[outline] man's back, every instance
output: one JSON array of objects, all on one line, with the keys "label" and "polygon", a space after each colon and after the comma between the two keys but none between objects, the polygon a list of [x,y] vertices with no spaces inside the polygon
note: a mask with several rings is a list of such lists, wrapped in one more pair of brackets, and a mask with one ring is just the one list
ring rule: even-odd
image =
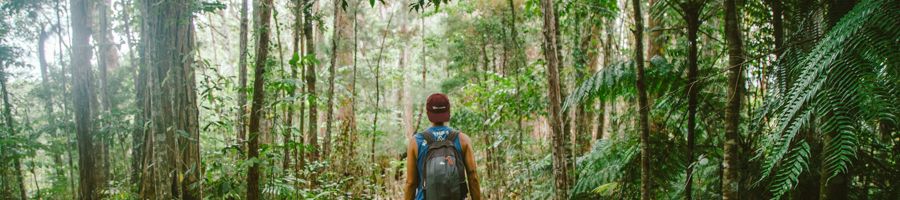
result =
[{"label": "man's back", "polygon": [[[417,200],[424,199],[423,188],[419,181],[425,176],[422,172],[421,167],[427,153],[428,145],[424,134],[417,134],[408,142],[407,155],[407,178],[405,194],[405,199],[413,199]],[[466,134],[459,132],[457,137],[453,143],[458,146],[463,161],[467,183],[468,190],[471,197],[476,200],[481,199],[481,195],[480,186],[477,173],[477,166],[470,139]],[[426,132],[450,131],[452,129],[446,126],[437,125],[430,128]]]},{"label": "man's back", "polygon": [[[480,185],[478,180],[477,169],[471,142],[468,136],[445,125],[451,118],[451,107],[449,98],[445,95],[440,93],[429,95],[425,104],[428,120],[432,122],[432,127],[410,139],[407,148],[407,161],[406,186],[404,192],[404,200],[424,200],[429,176],[435,178],[431,182],[430,188],[443,195],[450,193],[460,193],[461,199],[465,199],[465,187],[473,199],[477,200],[481,199]],[[453,197],[438,196],[434,194],[430,199],[453,199]],[[463,175],[461,171],[465,171],[465,181],[459,180]],[[456,163],[457,159],[465,162],[460,165]],[[428,156],[428,150],[433,150],[432,155]],[[431,165],[426,166],[426,162]],[[458,183],[466,185],[453,184]]]}]

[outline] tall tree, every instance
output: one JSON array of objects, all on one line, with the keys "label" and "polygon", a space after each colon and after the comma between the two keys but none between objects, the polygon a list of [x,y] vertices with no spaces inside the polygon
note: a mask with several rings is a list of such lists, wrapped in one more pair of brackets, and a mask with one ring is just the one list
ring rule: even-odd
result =
[{"label": "tall tree", "polygon": [[[304,56],[303,47],[303,41],[300,35],[304,26],[303,15],[304,5],[302,0],[293,0],[294,6],[292,11],[295,18],[292,31],[293,49],[293,56],[291,64],[292,66],[292,79],[298,80],[298,73],[302,73],[304,69],[300,68],[299,71],[295,68],[302,67],[302,57]],[[299,144],[304,144],[304,133],[305,133],[303,116],[305,116],[305,99],[301,98],[302,99],[299,103],[299,110],[300,114],[298,119],[299,128],[298,126],[299,134],[297,137]],[[293,146],[295,164],[294,171],[298,173],[304,165],[305,153],[297,146]],[[296,97],[297,88],[296,88],[292,92]],[[302,92],[303,88],[299,88]],[[299,97],[305,97],[305,93],[304,95]],[[304,74],[300,74],[301,77]]]},{"label": "tall tree", "polygon": [[547,65],[549,108],[549,118],[551,130],[553,161],[553,168],[556,192],[555,199],[561,200],[567,199],[569,186],[569,166],[567,157],[566,146],[567,139],[562,126],[561,111],[561,102],[559,72],[558,68],[560,55],[558,48],[558,26],[555,6],[553,0],[541,0],[541,8],[543,15],[543,38],[544,56],[547,61]]},{"label": "tall tree", "polygon": [[303,12],[304,16],[304,29],[303,33],[306,44],[306,53],[302,62],[305,66],[306,70],[306,81],[307,99],[309,107],[308,133],[307,142],[311,144],[312,150],[309,160],[314,161],[319,159],[318,131],[317,122],[318,118],[317,107],[318,107],[316,91],[316,66],[318,62],[316,55],[315,44],[313,38],[313,24],[315,20],[312,14],[312,5],[315,4],[315,0],[304,0],[304,8]]},{"label": "tall tree", "polygon": [[238,103],[238,111],[236,127],[237,135],[236,141],[242,148],[246,147],[245,143],[247,139],[245,130],[246,126],[246,122],[245,118],[246,114],[247,94],[246,90],[247,86],[247,68],[248,46],[248,14],[249,0],[241,0],[240,21],[239,46],[239,61],[238,65],[239,69],[239,80]]},{"label": "tall tree", "polygon": [[[4,124],[9,136],[15,136],[17,133],[12,113],[12,106],[9,97],[9,92],[7,89],[7,80],[8,70],[7,70],[3,60],[0,60],[0,92],[2,92]],[[16,178],[16,183],[19,189],[19,198],[24,199],[28,199],[27,192],[24,181],[20,158],[13,158],[13,166]],[[1,175],[5,176],[8,174],[0,174]],[[10,182],[2,182],[6,184]],[[7,178],[5,177],[0,177],[1,178]]]},{"label": "tall tree", "polygon": [[117,68],[119,64],[118,59],[119,56],[116,49],[116,45],[111,37],[112,37],[112,28],[111,23],[112,17],[110,0],[98,0],[94,2],[95,9],[96,23],[93,30],[95,34],[92,35],[98,48],[97,55],[98,71],[100,87],[100,105],[103,112],[110,112],[111,108],[113,105],[110,95],[109,72]]},{"label": "tall tree", "polygon": [[723,176],[722,185],[723,199],[740,199],[740,175],[742,167],[738,144],[740,135],[740,112],[744,89],[743,71],[744,65],[743,49],[739,23],[740,17],[735,0],[725,0],[725,30],[729,61],[728,64],[728,74],[727,105],[725,113],[725,135],[723,165]]},{"label": "tall tree", "polygon": [[145,124],[146,120],[150,118],[149,112],[144,112],[148,96],[146,93],[147,89],[145,85],[147,81],[146,76],[141,75],[140,61],[135,58],[135,52],[133,32],[131,31],[133,19],[130,14],[133,9],[132,0],[123,1],[122,21],[126,24],[123,26],[126,37],[126,43],[128,46],[129,64],[132,68],[132,74],[134,83],[135,99],[134,105],[139,111],[134,114],[134,121],[132,133],[131,166],[131,184],[140,186],[143,167],[142,163],[144,159],[144,142]]},{"label": "tall tree", "polygon": [[682,15],[687,25],[687,36],[688,42],[687,75],[688,83],[686,88],[688,95],[688,109],[687,132],[687,162],[685,190],[685,199],[689,200],[692,199],[692,179],[696,129],[696,117],[698,105],[698,95],[701,85],[698,78],[698,52],[697,35],[701,22],[699,17],[705,3],[704,0],[689,0],[678,5],[684,13]]},{"label": "tall tree", "polygon": [[[103,117],[107,116],[111,113],[112,105],[110,94],[109,72],[118,67],[118,54],[111,36],[111,12],[110,8],[111,4],[111,0],[98,0],[93,2],[93,13],[95,17],[92,36],[97,46],[97,59],[99,91],[98,91],[100,103],[99,107]],[[109,148],[110,144],[109,137],[102,136],[97,139],[96,150],[100,151],[94,155],[98,156],[96,164],[101,172],[97,175],[101,183],[106,183],[110,178]],[[110,123],[106,120],[101,120],[103,127],[108,127]]]},{"label": "tall tree", "polygon": [[644,31],[640,0],[632,0],[632,6],[634,10],[634,17],[635,23],[634,34],[635,40],[633,61],[636,66],[637,74],[636,85],[638,93],[639,126],[640,130],[641,168],[641,200],[647,200],[651,199],[651,189],[653,184],[651,179],[650,162],[650,143],[649,112],[650,106],[648,102],[645,73],[644,70],[643,43],[643,33]]},{"label": "tall tree", "polygon": [[[265,78],[266,64],[268,59],[269,39],[269,26],[272,13],[272,0],[262,0],[258,5],[254,12],[257,12],[258,22],[255,29],[259,31],[257,35],[256,58],[254,65],[255,69],[254,84],[250,117],[249,132],[249,142],[248,146],[249,154],[249,159],[258,159],[259,154],[258,143],[259,145],[260,126],[265,99]],[[247,193],[247,200],[253,200],[260,199],[260,190],[259,186],[260,166],[260,162],[253,162],[248,172],[247,179],[248,188]]]},{"label": "tall tree", "polygon": [[93,74],[91,68],[91,64],[90,23],[89,12],[90,14],[90,5],[88,0],[70,0],[70,24],[72,28],[72,52],[70,56],[72,75],[73,80],[72,85],[72,91],[75,115],[76,135],[78,145],[79,159],[79,185],[80,199],[99,199],[101,192],[101,183],[98,183],[95,160],[95,145],[93,140],[94,132],[94,115],[93,110],[97,106],[93,88]]},{"label": "tall tree", "polygon": [[336,74],[336,68],[339,67],[349,65],[350,60],[349,56],[351,52],[347,51],[345,42],[343,42],[343,38],[348,36],[350,31],[347,27],[348,21],[344,3],[344,0],[335,0],[333,5],[334,9],[334,13],[332,42],[332,57],[330,61],[328,84],[329,83],[327,103],[326,120],[326,130],[323,145],[323,157],[329,157],[332,147],[332,133],[334,117],[335,86],[334,81]]},{"label": "tall tree", "polygon": [[193,50],[194,37],[193,22],[194,1],[190,0],[177,0],[161,1],[145,0],[141,2],[140,9],[143,19],[140,45],[141,53],[141,75],[146,81],[143,85],[148,101],[144,102],[143,111],[150,121],[150,126],[145,130],[143,172],[141,176],[140,192],[143,199],[202,199],[202,185],[199,179],[203,171],[200,162],[198,111],[196,96]]}]

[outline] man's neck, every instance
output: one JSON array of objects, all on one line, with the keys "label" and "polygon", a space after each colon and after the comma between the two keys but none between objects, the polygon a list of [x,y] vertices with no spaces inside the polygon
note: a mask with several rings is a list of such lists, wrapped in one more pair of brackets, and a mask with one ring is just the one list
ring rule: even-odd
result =
[{"label": "man's neck", "polygon": [[432,126],[435,127],[442,126],[446,126],[445,123],[434,123],[433,121]]}]

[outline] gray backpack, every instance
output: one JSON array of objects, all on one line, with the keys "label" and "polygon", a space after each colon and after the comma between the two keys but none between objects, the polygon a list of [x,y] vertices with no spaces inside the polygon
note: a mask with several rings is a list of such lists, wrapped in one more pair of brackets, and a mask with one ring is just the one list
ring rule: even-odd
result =
[{"label": "gray backpack", "polygon": [[423,165],[420,169],[424,169],[422,180],[424,196],[426,200],[449,200],[464,199],[467,195],[468,190],[465,175],[465,162],[460,150],[456,148],[454,141],[458,139],[459,132],[453,130],[443,138],[437,138],[432,132],[426,131],[423,135],[427,145],[428,149]]}]

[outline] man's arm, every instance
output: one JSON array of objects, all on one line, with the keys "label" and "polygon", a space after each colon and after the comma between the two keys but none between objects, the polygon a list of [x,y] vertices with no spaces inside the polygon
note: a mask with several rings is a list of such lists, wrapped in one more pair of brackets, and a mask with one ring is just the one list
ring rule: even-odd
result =
[{"label": "man's arm", "polygon": [[417,168],[416,164],[417,156],[417,145],[416,141],[413,136],[408,142],[406,162],[406,184],[404,188],[404,199],[409,200],[414,200],[417,186]]},{"label": "man's arm", "polygon": [[479,180],[477,172],[477,165],[475,161],[474,151],[472,149],[472,144],[470,138],[466,135],[460,132],[461,145],[465,159],[466,170],[467,178],[468,182],[469,192],[473,200],[481,200],[482,197]]}]

